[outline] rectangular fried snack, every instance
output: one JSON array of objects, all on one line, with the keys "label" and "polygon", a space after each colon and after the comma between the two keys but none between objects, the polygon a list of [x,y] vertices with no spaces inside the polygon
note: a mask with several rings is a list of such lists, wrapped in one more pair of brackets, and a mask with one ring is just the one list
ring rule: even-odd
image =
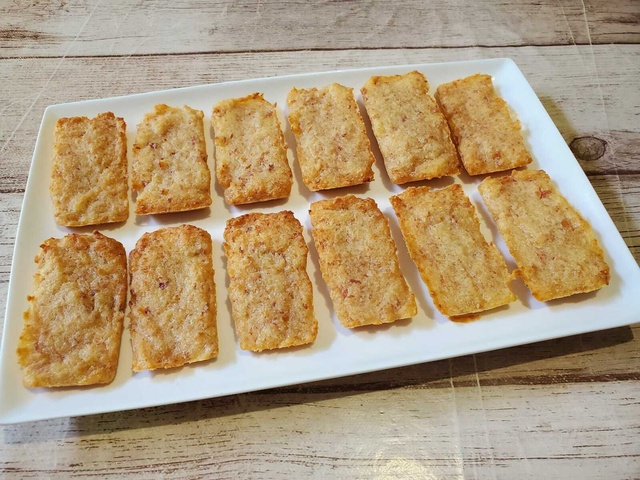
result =
[{"label": "rectangular fried snack", "polygon": [[417,312],[416,301],[400,270],[396,247],[392,239],[388,222],[372,198],[361,199],[352,195],[311,203],[310,216],[313,227],[312,233],[319,256],[322,275],[328,286],[338,319],[344,327],[351,328],[367,325],[377,325],[415,316]]},{"label": "rectangular fried snack", "polygon": [[334,83],[321,89],[313,88],[306,90],[293,88],[288,95],[289,121],[297,142],[297,157],[301,169],[303,181],[310,190],[315,191],[356,185],[373,181],[374,176],[371,168],[374,160],[366,130],[351,88]]},{"label": "rectangular fried snack", "polygon": [[52,197],[55,221],[59,225],[73,227],[125,221],[129,213],[128,188],[126,124],[122,118],[116,117],[111,111],[97,115],[93,120],[85,117],[60,118],[56,124],[54,136],[54,152],[50,190]]},{"label": "rectangular fried snack", "polygon": [[216,175],[219,183],[225,189],[224,194],[225,201],[230,205],[251,203],[289,197],[293,181],[287,157],[287,148],[275,106],[264,99],[262,94],[255,93],[246,97],[223,100],[214,107],[212,115],[212,124],[214,129],[216,150]]},{"label": "rectangular fried snack", "polygon": [[210,174],[208,166],[203,121],[203,112],[186,106],[178,108],[160,104],[155,106],[153,111],[145,115],[139,124],[136,138],[133,148],[132,175],[132,188],[137,193],[135,213],[142,215],[187,211],[208,207],[212,201],[210,194]]},{"label": "rectangular fried snack", "polygon": [[111,383],[116,375],[126,302],[127,274],[126,252],[122,244],[97,232],[91,234],[71,234],[59,239],[52,237],[43,243],[35,259],[37,269],[34,279],[34,294],[28,297],[30,304],[24,315],[24,328],[19,340],[17,352],[20,364],[23,368],[23,384],[28,387],[62,387]]},{"label": "rectangular fried snack", "polygon": [[144,234],[137,242],[129,257],[130,269],[130,325],[133,354],[133,371],[149,370],[178,367],[187,364],[215,358],[218,353],[218,342],[216,318],[216,298],[212,257],[212,239],[206,231],[191,225],[182,225],[178,227],[171,227]]},{"label": "rectangular fried snack", "polygon": [[458,183],[439,190],[432,190],[428,187],[412,187],[390,199],[396,214],[411,257],[414,261],[439,311],[449,317],[472,314],[505,305],[515,300],[515,296],[508,286],[511,279],[505,261],[495,246],[486,241],[480,230],[480,225],[475,209]]},{"label": "rectangular fried snack", "polygon": [[371,121],[371,126],[384,160],[385,167],[391,181],[397,184],[446,176],[460,173],[458,155],[450,135],[449,127],[434,98],[429,95],[429,84],[422,73],[415,71],[403,75],[381,76],[371,77],[361,90],[367,113]]},{"label": "rectangular fried snack", "polygon": [[228,291],[237,335],[243,350],[258,351],[302,345],[312,343],[316,338],[318,325],[314,315],[312,286],[306,270],[308,249],[303,236],[302,226],[290,211],[269,214],[251,213],[227,220],[224,236],[224,248],[227,258],[227,268],[230,282]]},{"label": "rectangular fried snack", "polygon": [[531,163],[532,159],[525,145],[521,132],[520,122],[512,117],[508,104],[496,94],[490,75],[478,74],[438,86],[436,93],[436,98],[449,124],[453,140],[456,145],[463,164],[469,175],[478,175],[521,167]]},{"label": "rectangular fried snack", "polygon": [[515,273],[521,277],[537,300],[545,301],[596,290],[608,284],[610,279],[610,270],[591,227],[555,188],[545,171],[514,171],[511,175],[497,178],[487,178],[477,187],[499,230],[518,266]]}]

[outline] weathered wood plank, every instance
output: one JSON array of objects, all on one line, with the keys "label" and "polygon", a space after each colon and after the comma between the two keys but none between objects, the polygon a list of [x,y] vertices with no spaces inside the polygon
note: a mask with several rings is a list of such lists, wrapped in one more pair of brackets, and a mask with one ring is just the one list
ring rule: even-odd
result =
[{"label": "weathered wood plank", "polygon": [[590,176],[590,180],[622,236],[629,247],[636,260],[640,263],[640,174],[633,175],[609,176],[604,175]]},{"label": "weathered wood plank", "polygon": [[[280,395],[248,394],[144,410],[3,427],[3,472],[6,478],[69,478],[73,476],[171,478],[280,478],[535,478],[552,467],[558,478],[606,479],[621,478],[640,469],[640,453],[632,440],[640,431],[640,406],[636,400],[637,382],[536,386],[489,387],[479,384],[462,388],[453,374],[447,388],[428,388],[417,391],[397,389],[368,392],[293,393]],[[575,398],[589,398],[589,402],[575,404]]]},{"label": "weathered wood plank", "polygon": [[4,2],[0,7],[0,55],[9,57],[32,56],[119,55],[175,53],[273,51],[316,49],[365,49],[525,45],[556,45],[624,43],[640,43],[639,4],[635,0],[597,1],[564,0],[477,2],[472,6],[463,0],[454,0],[441,4],[414,0],[403,2],[308,2],[301,0],[255,2],[224,0],[217,1],[187,0],[161,4],[157,2],[102,2],[98,0],[69,2],[60,1]]},{"label": "weathered wood plank", "polygon": [[[526,66],[521,67],[568,144],[581,137],[592,137],[603,142],[603,151],[591,148],[582,152],[577,148],[573,149],[586,174],[609,173],[640,173],[640,140],[637,133],[640,128],[640,98],[637,94],[640,89],[640,57],[635,59],[626,55],[636,47],[612,45],[604,48],[595,47],[593,51],[587,47],[580,49],[578,57],[564,66],[555,63],[557,57],[547,64],[547,57],[541,59],[540,71],[536,73],[528,71]],[[572,147],[579,147],[574,143]]]},{"label": "weathered wood plank", "polygon": [[640,32],[640,6],[636,1],[620,2],[609,2],[597,0],[586,0],[583,4],[583,12],[589,28],[589,37],[594,44],[603,43],[638,43],[638,35]]},{"label": "weathered wood plank", "polygon": [[[0,472],[5,478],[143,477],[147,478],[228,477],[272,478],[284,476],[296,478],[538,478],[544,476],[593,479],[634,478],[640,470],[640,456],[635,439],[640,435],[639,364],[640,324],[634,326],[387,371],[267,391],[142,410],[1,427]],[[569,144],[577,137],[603,138],[607,143],[603,157],[580,162],[636,258],[640,261],[640,181],[638,93],[639,46],[599,46],[592,47],[492,48],[310,52],[142,57],[0,60],[0,308],[4,313],[9,269],[23,189],[42,112],[48,104],[236,79],[353,67],[511,56],[519,64]],[[595,13],[587,2],[587,17]],[[92,7],[72,4],[67,9]]]}]

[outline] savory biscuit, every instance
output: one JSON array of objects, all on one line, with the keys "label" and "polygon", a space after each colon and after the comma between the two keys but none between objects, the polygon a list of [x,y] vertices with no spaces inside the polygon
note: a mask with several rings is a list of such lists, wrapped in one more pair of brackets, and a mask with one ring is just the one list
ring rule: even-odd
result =
[{"label": "savory biscuit", "polygon": [[338,318],[343,326],[351,328],[367,325],[377,325],[415,316],[417,312],[416,301],[400,270],[396,247],[392,239],[388,222],[372,198],[362,199],[351,195],[329,200],[323,200],[311,204],[309,213],[313,227],[312,233],[319,257],[322,276],[327,284]]},{"label": "savory biscuit", "polygon": [[306,270],[308,250],[300,223],[290,211],[269,214],[251,213],[227,220],[224,236],[224,248],[227,258],[227,268],[230,282],[228,291],[237,335],[242,349],[256,351],[302,345],[311,343],[316,339],[318,325],[314,315],[312,286]]},{"label": "savory biscuit", "polygon": [[30,304],[24,315],[25,322],[17,350],[20,365],[24,368],[23,384],[28,387],[55,387],[89,385],[110,383],[116,376],[126,301],[127,275],[126,253],[122,244],[97,232],[91,234],[71,234],[61,238],[50,238],[43,243],[36,257],[37,269],[34,279],[34,294],[28,297]]},{"label": "savory biscuit", "polygon": [[191,225],[182,225],[178,227],[171,227],[144,234],[137,242],[134,250],[130,252],[130,325],[133,354],[133,371],[178,367],[186,364],[211,359],[218,355],[218,342],[216,318],[216,298],[212,257],[212,239],[206,231]]},{"label": "savory biscuit", "polygon": [[153,112],[146,114],[139,125],[135,142],[133,146],[132,177],[132,188],[137,193],[135,213],[143,215],[187,211],[207,207],[212,201],[210,194],[210,174],[208,166],[202,112],[189,107],[177,108],[161,104],[155,106]]},{"label": "savory biscuit", "polygon": [[446,316],[460,316],[491,309],[513,302],[516,298],[508,286],[511,279],[505,261],[495,246],[487,242],[481,232],[477,212],[458,183],[439,190],[431,190],[427,187],[412,187],[390,199],[396,214],[411,257],[416,264],[423,280],[427,286],[438,310]]},{"label": "savory biscuit", "polygon": [[522,277],[536,299],[546,301],[579,293],[594,291],[608,284],[610,279],[610,270],[591,227],[555,188],[544,171],[515,171],[509,176],[485,179],[477,188],[518,266],[517,274]]},{"label": "savory biscuit", "polygon": [[122,118],[116,117],[111,111],[97,115],[93,120],[86,117],[61,118],[56,122],[55,132],[54,152],[50,190],[53,202],[54,216],[57,224],[70,227],[92,225],[125,221],[129,213],[128,188],[126,124]]},{"label": "savory biscuit", "polygon": [[438,86],[436,96],[438,102],[449,124],[453,140],[457,147],[463,164],[469,175],[478,175],[521,167],[531,163],[532,159],[525,145],[521,132],[520,122],[512,117],[507,103],[496,94],[490,75],[475,74],[469,77]]},{"label": "savory biscuit", "polygon": [[414,71],[403,75],[381,76],[371,77],[361,90],[367,113],[371,121],[371,126],[384,160],[385,167],[391,181],[397,184],[446,176],[460,173],[458,155],[451,138],[447,122],[437,105],[433,97],[429,95],[429,84],[422,73]]},{"label": "savory biscuit", "polygon": [[246,97],[223,100],[214,107],[212,115],[212,123],[215,135],[216,176],[221,186],[225,189],[224,194],[225,201],[229,204],[244,204],[289,197],[293,181],[287,157],[287,148],[278,118],[275,106],[264,99],[262,94],[255,93]]},{"label": "savory biscuit", "polygon": [[366,130],[351,88],[334,83],[320,89],[313,88],[306,90],[293,88],[288,95],[289,121],[297,142],[297,157],[301,169],[303,181],[310,190],[315,191],[357,185],[372,181],[374,177],[372,167],[374,160]]}]

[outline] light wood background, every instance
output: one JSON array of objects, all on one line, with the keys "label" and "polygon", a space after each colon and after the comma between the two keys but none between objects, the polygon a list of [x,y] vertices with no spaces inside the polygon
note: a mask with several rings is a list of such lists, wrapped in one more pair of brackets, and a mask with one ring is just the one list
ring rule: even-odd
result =
[{"label": "light wood background", "polygon": [[[553,0],[487,2],[445,1],[246,1],[204,0],[161,2],[0,0],[0,308],[4,312],[15,234],[37,130],[46,105],[229,80],[356,67],[510,57],[519,65],[578,159],[634,255],[640,260],[640,1],[634,0],[595,1]],[[0,470],[5,478],[383,478],[529,478],[640,479],[640,333],[638,325],[488,353],[330,381],[143,410],[1,427]]]}]

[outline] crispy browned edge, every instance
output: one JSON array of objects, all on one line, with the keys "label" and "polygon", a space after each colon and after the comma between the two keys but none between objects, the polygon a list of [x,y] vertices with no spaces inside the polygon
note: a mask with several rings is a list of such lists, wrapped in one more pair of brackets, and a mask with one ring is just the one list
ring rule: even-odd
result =
[{"label": "crispy browned edge", "polygon": [[[212,256],[213,250],[213,243],[210,234],[205,230],[195,226],[186,224],[184,224],[174,227],[168,227],[143,234],[137,241],[134,249],[129,253],[130,277],[130,286],[133,285],[134,270],[130,267],[136,263],[136,257],[140,256],[142,251],[146,250],[151,242],[155,240],[153,234],[163,230],[180,228],[187,230],[193,235],[201,235],[206,239],[209,250],[209,264],[205,266],[211,266],[211,281],[213,293],[213,305],[214,317],[213,324],[214,328],[213,335],[215,338],[211,355],[206,358],[195,359],[190,361],[177,361],[174,359],[168,359],[161,363],[149,366],[147,362],[143,364],[134,357],[132,367],[132,372],[137,372],[148,370],[169,369],[216,358],[219,352],[217,325],[217,308],[216,287],[214,279],[214,269]],[[131,310],[135,305],[135,295],[132,293],[129,303]],[[130,329],[134,328],[132,323]]]},{"label": "crispy browned edge", "polygon": [[[476,78],[488,78],[493,90],[496,99],[506,108],[507,112],[511,112],[509,105],[504,99],[497,94],[490,75],[482,74],[475,74],[467,77],[455,80],[451,82],[439,85],[436,90],[435,99],[444,115],[450,128],[451,136],[463,166],[468,174],[472,176],[498,172],[526,166],[534,160],[529,152],[523,144],[526,155],[522,161],[507,167],[499,169],[492,169],[482,168],[475,159],[471,162],[465,160],[465,156],[461,154],[459,149],[460,137],[459,133],[453,124],[452,120],[443,106],[441,100],[442,91],[452,88]],[[515,120],[517,126],[520,127],[520,120]],[[522,134],[519,130],[517,133],[523,141]]]},{"label": "crispy browned edge", "polygon": [[[125,248],[121,243],[94,230],[91,235],[96,239],[105,241],[105,247],[110,250],[114,255],[119,257],[121,261],[120,263],[123,271],[123,281],[120,285],[120,291],[118,296],[121,300],[120,304],[116,308],[117,326],[116,338],[118,339],[113,358],[110,359],[111,364],[109,366],[111,373],[107,372],[104,379],[96,382],[88,383],[72,383],[56,384],[49,382],[39,382],[35,383],[29,382],[23,376],[23,383],[25,387],[71,387],[78,386],[108,384],[112,382],[116,376],[120,350],[120,345],[123,328],[126,305],[127,283],[127,258]],[[30,312],[34,298],[32,295],[28,295],[27,299],[30,304],[29,309],[23,313],[24,323],[24,327],[19,339],[17,350],[19,364],[24,368],[28,355],[26,343],[27,324],[30,320]],[[58,238],[52,237],[43,242],[40,246],[40,252],[35,256],[34,261],[39,266],[43,254],[50,247],[49,243],[62,240]],[[64,237],[75,241],[84,236],[89,236],[89,234],[79,234],[73,233]],[[35,275],[39,275],[37,271]]]},{"label": "crispy browned edge", "polygon": [[[417,315],[417,306],[414,295],[407,283],[400,269],[397,250],[395,243],[392,238],[388,221],[383,215],[375,201],[370,198],[360,198],[353,195],[345,195],[334,199],[320,200],[315,202],[310,205],[309,213],[313,226],[312,235],[316,244],[316,249],[320,258],[320,265],[323,278],[329,278],[332,272],[327,269],[328,265],[323,261],[323,249],[319,246],[317,238],[317,228],[314,219],[313,211],[318,209],[329,210],[336,210],[349,209],[349,207],[354,207],[367,208],[371,210],[375,210],[386,223],[387,241],[393,247],[394,255],[393,261],[395,262],[399,276],[406,287],[407,297],[409,299],[405,305],[407,315],[401,315],[391,320],[364,323],[351,321],[347,318],[339,318],[339,320],[344,327],[349,328],[371,325],[379,325],[385,323],[392,323],[398,320],[412,317]],[[335,293],[330,286],[330,282],[325,281],[329,287],[330,291],[330,295],[334,303],[338,300],[334,298]]]},{"label": "crispy browned edge", "polygon": [[[365,124],[355,99],[352,94],[353,105],[355,105],[358,119],[356,121],[363,130],[369,146],[369,154],[370,160],[367,171],[362,173],[361,178],[357,181],[344,183],[337,185],[329,185],[315,181],[305,181],[303,178],[303,182],[308,189],[312,191],[320,191],[359,185],[374,181],[374,175],[372,165],[376,162],[371,147],[371,142],[367,134]],[[296,139],[296,156],[300,166],[306,159],[305,153],[300,147],[299,136],[302,132],[299,125],[299,121],[293,116],[290,110],[288,117],[291,130]],[[311,91],[320,92],[329,85],[322,88],[313,88],[304,89],[292,88],[287,97],[287,104],[290,104],[291,95],[301,91]],[[352,89],[343,85],[336,83],[339,87]]]},{"label": "crispy browned edge", "polygon": [[[455,164],[449,170],[441,172],[441,174],[436,176],[425,178],[403,177],[393,178],[389,175],[391,181],[396,184],[403,184],[419,180],[438,178],[460,174],[461,173],[460,164],[460,159],[458,151],[452,139],[449,123],[443,113],[440,104],[433,98],[437,110],[442,116],[445,125],[449,135],[448,136],[451,147],[456,160]],[[390,82],[396,79],[412,75],[418,75],[423,79],[426,87],[424,92],[427,96],[431,96],[429,93],[429,84],[426,76],[416,70],[403,74],[384,76],[372,76],[360,90],[366,107],[366,97],[370,83],[374,85],[382,81]],[[377,141],[377,139],[372,123],[372,132]],[[384,154],[380,151],[382,155],[384,161]],[[386,159],[385,166],[386,168]]]},{"label": "crispy browned edge", "polygon": [[[147,202],[146,204],[140,204],[140,202],[136,201],[134,210],[136,215],[149,215],[169,213],[177,213],[191,211],[209,207],[212,203],[211,192],[211,177],[209,168],[207,163],[208,159],[208,155],[206,151],[206,143],[204,133],[203,112],[185,105],[184,107],[171,107],[165,104],[156,104],[153,111],[147,114],[159,114],[169,108],[186,108],[193,111],[202,113],[200,118],[203,127],[202,132],[203,161],[209,174],[207,180],[206,194],[204,199],[195,200],[191,202],[183,201],[179,207],[169,207],[167,204],[160,201]],[[137,196],[145,186],[139,179],[132,168],[131,177],[131,186]],[[139,149],[136,137],[132,150],[132,163],[135,162],[136,150]],[[145,120],[146,115],[141,121]]]},{"label": "crispy browned edge", "polygon": [[[255,196],[241,196],[239,195],[234,198],[230,198],[228,194],[228,189],[232,183],[230,174],[223,174],[222,170],[219,166],[216,157],[215,170],[217,181],[224,189],[224,198],[227,203],[231,205],[239,205],[288,198],[290,194],[293,183],[293,177],[286,153],[288,148],[279,118],[276,113],[275,118],[277,127],[279,134],[280,143],[285,153],[284,157],[288,168],[288,182],[283,182],[279,189],[269,195]],[[277,104],[272,104],[265,99],[263,93],[255,92],[255,93],[239,98],[226,99],[219,102],[214,106],[212,113],[212,127],[214,123],[213,119],[219,112],[220,105],[226,105],[230,103],[238,104],[247,103],[252,100],[259,99],[272,106],[275,114]],[[219,139],[218,134],[214,132],[214,141],[216,148],[221,146]]]},{"label": "crispy browned edge", "polygon": [[486,177],[478,186],[478,190],[494,220],[497,213],[486,199],[483,191],[491,185],[502,185],[521,180],[542,180],[549,191],[556,195],[565,206],[576,214],[576,218],[582,227],[584,233],[590,236],[596,254],[605,266],[601,273],[601,283],[579,289],[570,293],[559,294],[555,290],[545,289],[536,289],[527,280],[527,275],[523,271],[522,260],[518,258],[517,252],[513,251],[510,245],[511,238],[502,230],[497,222],[500,233],[504,239],[519,268],[513,271],[513,275],[521,277],[536,299],[544,302],[561,298],[565,298],[575,294],[592,292],[609,284],[611,276],[610,268],[604,257],[604,252],[596,238],[591,226],[557,189],[546,172],[542,170],[513,170],[509,176],[495,177]]},{"label": "crispy browned edge", "polygon": [[[78,123],[86,121],[92,122],[102,116],[109,116],[115,119],[116,124],[120,141],[124,147],[121,153],[120,161],[124,163],[127,168],[125,173],[124,182],[127,183],[127,191],[128,193],[128,163],[127,150],[126,123],[124,119],[120,117],[116,117],[113,112],[104,112],[91,119],[87,117],[64,117],[57,120],[55,128],[56,135],[59,130],[63,129],[65,124],[72,123]],[[103,224],[108,224],[127,221],[129,214],[129,202],[127,193],[126,203],[126,210],[119,215],[115,215],[107,221],[100,222],[100,221],[83,222],[79,221],[63,220],[62,217],[55,212],[55,204],[54,207],[54,217],[57,224],[62,226],[71,227],[89,226]],[[55,168],[52,172],[52,182],[56,175]]]},{"label": "crispy browned edge", "polygon": [[[420,275],[427,287],[437,309],[444,315],[449,317],[453,320],[462,321],[468,317],[473,316],[473,318],[485,311],[500,307],[501,305],[480,310],[475,310],[463,313],[454,313],[449,310],[449,306],[444,304],[440,297],[440,292],[435,289],[430,277],[418,267]],[[432,191],[431,187],[427,186],[414,186],[407,189],[401,193],[390,197],[390,201],[398,219],[400,224],[402,233],[408,247],[410,242],[406,236],[405,231],[402,211],[406,209],[403,197],[407,194],[426,192]],[[454,183],[444,189],[453,189],[463,197],[468,208],[470,207],[474,213],[472,217],[479,231],[480,231],[480,225],[477,212],[466,195],[461,185]],[[408,248],[409,253],[417,268],[418,264],[414,256],[413,248]],[[507,289],[511,292],[510,301],[516,301],[516,296],[507,285]],[[485,243],[493,247],[501,258],[502,257],[496,247],[485,239]],[[513,273],[508,278],[513,279]],[[504,267],[507,268],[505,261]]]},{"label": "crispy browned edge", "polygon": [[[301,239],[301,243],[304,247],[305,251],[306,262],[308,262],[308,247],[303,236],[303,228],[300,222],[291,211],[286,210],[274,213],[249,213],[227,220],[224,235],[225,242],[222,246],[228,259],[229,257],[229,248],[230,236],[236,234],[236,230],[240,229],[246,225],[254,223],[257,219],[261,219],[265,217],[270,217],[283,216],[284,221],[295,225]],[[246,341],[246,339],[240,339],[242,349],[256,352],[307,345],[313,343],[317,337],[318,327],[318,322],[313,313],[313,291],[311,282],[305,270],[307,287],[310,291],[311,309],[311,315],[314,321],[309,335],[309,339],[303,343],[298,342],[272,347],[258,347],[255,343]]]}]

